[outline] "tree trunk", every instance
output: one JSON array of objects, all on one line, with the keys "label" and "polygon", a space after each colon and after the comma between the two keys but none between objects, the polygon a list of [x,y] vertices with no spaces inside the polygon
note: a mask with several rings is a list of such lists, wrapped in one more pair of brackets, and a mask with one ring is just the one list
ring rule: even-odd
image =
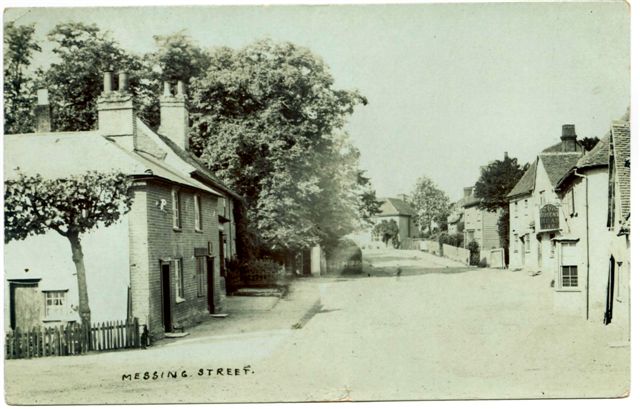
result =
[{"label": "tree trunk", "polygon": [[81,243],[79,234],[74,232],[70,232],[67,237],[71,245],[72,259],[75,265],[77,277],[79,301],[79,314],[83,325],[90,325],[91,319],[91,313],[89,305],[85,268]]}]

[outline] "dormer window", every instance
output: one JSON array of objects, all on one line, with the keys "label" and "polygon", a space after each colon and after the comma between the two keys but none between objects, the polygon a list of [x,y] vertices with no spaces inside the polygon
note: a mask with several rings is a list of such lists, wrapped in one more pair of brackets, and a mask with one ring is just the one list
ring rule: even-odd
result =
[{"label": "dormer window", "polygon": [[181,224],[181,211],[180,194],[178,189],[172,189],[172,202],[173,224],[173,229],[181,229],[182,225]]}]

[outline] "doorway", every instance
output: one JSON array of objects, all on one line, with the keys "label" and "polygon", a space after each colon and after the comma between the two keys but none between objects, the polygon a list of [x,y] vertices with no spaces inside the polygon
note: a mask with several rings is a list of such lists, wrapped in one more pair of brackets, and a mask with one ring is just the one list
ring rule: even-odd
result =
[{"label": "doorway", "polygon": [[17,328],[25,330],[41,325],[43,317],[42,310],[42,294],[39,290],[38,283],[39,280],[33,280],[10,281],[9,307],[10,315],[10,326],[13,331]]},{"label": "doorway", "polygon": [[214,257],[206,257],[206,265],[207,287],[207,296],[209,313],[215,313],[214,290]]},{"label": "doorway", "polygon": [[615,281],[615,269],[616,265],[615,260],[611,255],[609,262],[609,277],[608,279],[607,290],[606,307],[604,317],[604,324],[607,325],[611,323],[613,314],[614,297]]},{"label": "doorway", "polygon": [[173,328],[172,328],[171,305],[171,297],[170,274],[170,263],[161,263],[161,295],[163,324],[165,332],[171,332]]}]

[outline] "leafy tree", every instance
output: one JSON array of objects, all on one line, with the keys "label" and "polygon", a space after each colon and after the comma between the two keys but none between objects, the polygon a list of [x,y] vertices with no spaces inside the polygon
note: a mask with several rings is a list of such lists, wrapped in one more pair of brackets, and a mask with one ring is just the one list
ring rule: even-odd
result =
[{"label": "leafy tree", "polygon": [[398,236],[399,232],[399,227],[395,220],[385,220],[380,221],[377,225],[375,225],[372,231],[372,235],[379,237],[385,244],[386,247],[390,241],[395,248],[397,248],[399,244]]},{"label": "leafy tree", "polygon": [[509,201],[507,196],[526,171],[528,164],[523,167],[518,164],[517,158],[511,158],[506,156],[501,160],[495,160],[483,167],[479,180],[475,183],[474,193],[476,197],[480,199],[479,208],[494,212],[499,211],[498,229],[500,238],[501,247],[505,249],[505,257],[508,261],[510,232],[509,231]]},{"label": "leafy tree", "polygon": [[30,64],[33,53],[42,50],[33,37],[35,29],[33,25],[16,26],[13,22],[8,22],[4,28],[4,54],[3,58],[4,68],[4,133],[9,134],[32,132],[34,127],[33,109],[34,105],[34,91],[32,78],[26,71]]},{"label": "leafy tree", "polygon": [[444,217],[445,222],[448,215],[449,200],[446,194],[440,189],[436,185],[429,177],[420,177],[417,181],[414,190],[411,195],[411,204],[416,212],[418,225],[421,232],[427,231],[430,236],[432,228],[432,223],[438,218],[441,222]]},{"label": "leafy tree", "polygon": [[590,151],[599,142],[599,138],[596,136],[594,137],[586,137],[579,140],[580,144],[584,147],[585,151]]},{"label": "leafy tree", "polygon": [[52,230],[67,238],[71,247],[72,259],[76,267],[79,295],[79,312],[83,324],[90,323],[91,315],[88,298],[85,268],[81,242],[81,235],[94,229],[100,225],[109,226],[118,221],[130,208],[132,199],[128,194],[129,182],[127,176],[121,173],[102,173],[91,171],[86,173],[59,179],[45,179],[41,175],[29,176],[21,174],[15,179],[5,181],[4,203],[5,219],[5,243],[14,240],[22,240],[32,235],[40,235]]},{"label": "leafy tree", "polygon": [[157,48],[154,52],[146,54],[143,58],[144,69],[140,71],[139,85],[135,90],[138,103],[138,114],[144,122],[152,128],[157,129],[160,124],[159,97],[162,91],[162,81],[173,81],[181,80],[187,85],[204,75],[211,62],[211,58],[207,52],[194,43],[183,30],[166,36],[153,36]]},{"label": "leafy tree", "polygon": [[103,72],[109,70],[116,71],[125,70],[130,74],[132,91],[135,95],[141,86],[141,77],[146,76],[149,70],[140,59],[127,53],[106,33],[101,32],[96,25],[73,22],[57,24],[48,35],[48,40],[55,44],[53,51],[58,58],[46,71],[39,71],[38,76],[40,85],[48,89],[53,113],[52,127],[57,131],[77,131],[94,129],[97,123],[97,99],[102,91]]},{"label": "leafy tree", "polygon": [[149,55],[157,67],[156,71],[160,73],[163,80],[172,81],[183,80],[186,84],[193,78],[198,78],[204,75],[211,63],[211,58],[208,53],[196,45],[184,30],[167,36],[153,35],[157,48],[155,52]]},{"label": "leafy tree", "polygon": [[357,152],[348,142],[341,129],[357,104],[367,102],[358,92],[334,89],[332,76],[323,61],[305,48],[288,43],[275,43],[265,39],[238,50],[223,48],[215,50],[206,76],[192,83],[194,122],[192,129],[191,147],[218,176],[247,199],[250,226],[256,231],[263,249],[287,252],[334,240],[339,235],[353,228],[353,219],[359,210],[367,210],[361,199],[371,197],[367,182],[357,176]]}]

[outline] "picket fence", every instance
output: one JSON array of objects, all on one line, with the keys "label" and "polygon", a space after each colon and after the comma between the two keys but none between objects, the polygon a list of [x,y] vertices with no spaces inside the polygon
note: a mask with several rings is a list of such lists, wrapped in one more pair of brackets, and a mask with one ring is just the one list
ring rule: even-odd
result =
[{"label": "picket fence", "polygon": [[6,359],[33,358],[37,357],[79,355],[91,351],[107,351],[130,348],[139,348],[146,345],[147,335],[147,328],[144,324],[141,331],[137,318],[125,321],[112,321],[88,326],[76,323],[52,327],[39,327],[24,331],[18,329],[6,334]]}]

